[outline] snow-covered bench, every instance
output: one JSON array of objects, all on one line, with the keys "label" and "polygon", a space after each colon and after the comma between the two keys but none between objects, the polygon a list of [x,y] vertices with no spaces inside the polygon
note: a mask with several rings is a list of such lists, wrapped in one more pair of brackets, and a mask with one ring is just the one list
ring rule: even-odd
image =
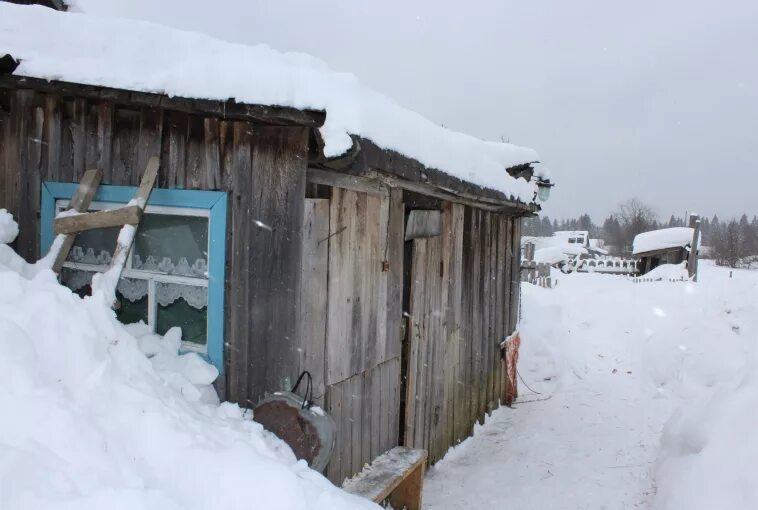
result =
[{"label": "snow-covered bench", "polygon": [[381,455],[352,478],[343,482],[343,489],[350,493],[370,499],[378,504],[389,498],[393,509],[421,510],[421,503],[424,472],[427,455],[426,450],[416,449],[398,446]]}]

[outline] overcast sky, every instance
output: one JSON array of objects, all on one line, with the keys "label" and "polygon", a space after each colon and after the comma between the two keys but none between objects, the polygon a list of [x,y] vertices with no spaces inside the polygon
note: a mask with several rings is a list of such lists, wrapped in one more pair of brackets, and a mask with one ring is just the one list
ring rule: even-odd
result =
[{"label": "overcast sky", "polygon": [[491,140],[503,139],[535,148],[552,171],[557,186],[544,209],[546,215],[562,217],[588,212],[598,222],[623,199],[636,195],[664,217],[693,210],[709,215],[758,214],[758,0],[646,0],[630,2],[599,0],[483,0],[451,1],[271,0],[75,0],[87,12],[131,16],[203,32],[234,42],[265,43],[284,51],[304,51],[325,60],[336,70],[354,72],[363,82],[445,126]]}]

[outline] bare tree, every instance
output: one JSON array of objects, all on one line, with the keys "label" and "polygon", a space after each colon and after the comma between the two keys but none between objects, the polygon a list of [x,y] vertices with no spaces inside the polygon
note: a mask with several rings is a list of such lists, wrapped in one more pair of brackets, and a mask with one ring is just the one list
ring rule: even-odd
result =
[{"label": "bare tree", "polygon": [[617,219],[621,227],[623,247],[620,248],[630,247],[635,236],[639,234],[656,228],[657,216],[654,210],[637,198],[632,198],[622,203],[614,215]]}]

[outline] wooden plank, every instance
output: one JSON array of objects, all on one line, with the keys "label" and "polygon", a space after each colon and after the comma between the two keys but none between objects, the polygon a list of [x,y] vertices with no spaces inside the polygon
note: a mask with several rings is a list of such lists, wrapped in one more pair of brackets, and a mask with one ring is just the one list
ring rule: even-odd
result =
[{"label": "wooden plank", "polygon": [[362,312],[363,316],[361,349],[357,359],[351,360],[351,371],[364,372],[383,361],[377,353],[385,354],[386,326],[384,322],[386,315],[386,274],[382,269],[384,239],[386,234],[387,208],[388,202],[386,198],[366,194],[365,227],[363,244],[367,249],[362,250],[363,268],[361,295]]},{"label": "wooden plank", "polygon": [[[165,177],[165,182],[164,187],[169,188],[186,188],[186,148],[188,132],[188,115],[178,112],[170,112],[167,114],[168,134],[168,160],[163,173]],[[230,170],[230,175],[232,175],[233,159],[235,152],[235,135],[233,132],[229,138],[229,145],[227,153],[228,160],[227,166]],[[234,186],[228,183],[226,189],[230,189]],[[241,128],[235,124],[235,132]]]},{"label": "wooden plank", "polygon": [[[133,242],[136,229],[134,225],[125,225],[120,230],[109,268],[105,273],[105,277],[97,281],[93,277],[93,293],[100,291],[109,299],[115,302],[116,298],[116,287],[127,260],[127,256]],[[150,158],[133,201],[140,211],[144,210],[157,177],[158,168],[160,164],[160,158],[156,156]]]},{"label": "wooden plank", "polygon": [[403,301],[404,239],[403,233],[404,223],[403,191],[394,187],[390,192],[390,197],[388,207],[388,224],[386,230],[385,259],[388,264],[386,303],[386,337],[384,359],[389,360],[401,356],[402,344]]},{"label": "wooden plank", "polygon": [[421,490],[423,482],[423,472],[427,456],[424,450],[407,448],[398,446],[387,452],[378,458],[359,474],[345,482],[341,487],[346,491],[364,498],[380,503],[391,495],[393,508],[405,508],[409,510],[420,510],[421,496]]},{"label": "wooden plank", "polygon": [[329,263],[327,346],[327,384],[333,384],[362,372],[385,361],[388,350],[386,346],[387,341],[388,277],[383,261],[386,255],[387,223],[389,215],[389,202],[388,198],[333,187],[330,210]]},{"label": "wooden plank", "polygon": [[103,170],[103,181],[110,183],[112,180],[112,156],[114,107],[112,103],[107,101],[100,101],[97,106],[97,159],[96,168]]},{"label": "wooden plank", "polygon": [[[512,237],[513,219],[508,216],[504,221],[506,230],[504,237],[504,284],[503,293],[504,301],[503,334],[503,340],[511,334],[510,326],[511,314],[511,283],[513,276],[513,272],[512,253],[511,249],[512,243]],[[520,279],[519,274],[516,277]]]},{"label": "wooden plank", "polygon": [[463,327],[464,301],[463,292],[464,287],[463,256],[464,206],[457,204],[452,204],[451,211],[451,252],[449,265],[450,269],[450,289],[448,297],[448,309],[447,313],[448,323],[449,353],[452,365],[450,379],[453,389],[449,397],[452,401],[450,418],[452,427],[450,445],[457,444],[465,435],[465,425],[464,419],[467,414],[463,411],[466,406],[466,394],[464,362],[467,358],[465,354],[465,341]]},{"label": "wooden plank", "polygon": [[374,424],[373,408],[375,403],[373,399],[373,388],[375,375],[379,369],[377,366],[367,370],[361,374],[361,380],[362,382],[360,398],[361,420],[361,457],[360,464],[362,466],[372,461],[374,457],[372,450],[374,446],[373,444]]},{"label": "wooden plank", "polygon": [[35,113],[35,92],[28,90],[17,90],[11,107],[13,111],[12,120],[13,132],[11,136],[18,139],[16,166],[8,170],[16,176],[11,177],[12,184],[9,188],[12,196],[9,202],[9,210],[14,216],[19,228],[19,233],[15,242],[17,252],[29,262],[35,261],[38,256],[37,244],[39,238],[36,227],[38,223],[36,216],[37,210],[27,204],[31,200],[34,204],[34,198],[29,197],[31,182],[39,178],[38,162],[40,141],[41,135]]},{"label": "wooden plank", "polygon": [[74,108],[72,98],[63,97],[61,101],[60,106],[61,116],[60,114],[61,132],[59,164],[58,174],[61,182],[74,182],[74,172],[73,168],[74,154],[72,132],[71,126],[73,121],[74,113]]},{"label": "wooden plank", "polygon": [[[247,387],[249,340],[249,324],[250,290],[253,280],[250,271],[250,232],[251,218],[249,213],[252,199],[251,180],[252,167],[251,150],[252,138],[246,123],[236,122],[233,126],[232,139],[228,164],[230,180],[230,222],[229,229],[232,239],[230,243],[226,289],[229,302],[229,330],[227,334],[228,342],[225,355],[228,398],[244,407],[252,407],[257,401],[248,396]],[[175,118],[170,116],[172,152],[170,167],[179,169],[175,141],[179,141],[178,132],[174,124]],[[177,179],[176,172],[173,179]]]},{"label": "wooden plank", "polygon": [[407,510],[421,510],[422,506],[423,483],[426,463],[422,460],[412,471],[398,486],[390,496],[390,503],[393,508],[403,508]]},{"label": "wooden plank", "polygon": [[[103,173],[102,169],[93,169],[86,171],[69,204],[69,209],[78,212],[85,212],[89,207],[99,185],[102,179]],[[65,235],[61,243],[57,245],[58,250],[54,257],[52,269],[55,273],[60,273],[63,264],[75,240],[75,234],[73,235]]]},{"label": "wooden plank", "polygon": [[424,253],[426,240],[413,240],[413,247],[410,277],[411,281],[409,308],[409,325],[407,333],[408,351],[408,364],[406,376],[406,397],[405,422],[404,426],[405,434],[404,445],[410,447],[420,444],[417,438],[417,422],[423,419],[421,411],[419,407],[421,402],[419,390],[422,383],[417,376],[420,372],[419,368],[421,353],[421,322],[423,318],[420,314],[423,294],[422,293],[424,274],[420,273],[421,261],[424,257]]},{"label": "wooden plank", "polygon": [[379,180],[347,174],[346,173],[314,168],[310,167],[307,171],[307,182],[310,184],[318,184],[371,194],[385,197],[389,197],[389,190],[388,186]]},{"label": "wooden plank", "polygon": [[[162,152],[163,110],[155,108],[144,108],[140,111],[138,144],[136,150],[137,164],[137,169],[145,168],[151,157],[160,156]],[[136,176],[132,176],[132,182],[136,183]]]},{"label": "wooden plank", "polygon": [[400,403],[401,381],[401,358],[398,356],[387,363],[389,366],[389,386],[391,391],[392,397],[389,407],[390,412],[389,419],[389,432],[388,445],[399,445],[400,415]]},{"label": "wooden plank", "polygon": [[87,104],[86,100],[81,98],[75,98],[71,100],[72,114],[72,118],[69,127],[71,132],[72,148],[72,181],[79,182],[82,178],[86,168],[86,158]]},{"label": "wooden plank", "polygon": [[446,422],[444,432],[445,442],[448,447],[456,444],[455,424],[456,416],[455,409],[458,404],[460,376],[459,372],[461,305],[462,251],[462,205],[448,203],[445,212],[445,227],[443,231],[446,238],[446,245],[443,251],[445,255],[446,279],[443,283],[447,286],[447,301],[445,309],[446,357],[444,402],[446,407],[445,418]]},{"label": "wooden plank", "polygon": [[506,246],[507,224],[506,217],[502,215],[498,215],[497,222],[498,227],[496,265],[497,271],[496,276],[497,280],[496,289],[496,313],[495,332],[496,338],[494,368],[495,372],[494,383],[494,398],[498,406],[502,396],[502,367],[499,344],[505,339],[505,319],[507,316],[505,293],[507,286],[505,279],[506,275],[505,267],[506,265]]},{"label": "wooden plank", "polygon": [[441,212],[437,210],[411,210],[406,223],[405,236],[406,241],[417,238],[432,237],[439,236],[442,229],[442,219]]},{"label": "wooden plank", "polygon": [[359,374],[352,377],[347,381],[349,385],[350,413],[350,419],[352,431],[351,436],[351,470],[345,476],[351,476],[361,470],[364,464],[363,451],[364,446],[363,423],[363,374]]},{"label": "wooden plank", "polygon": [[54,220],[54,234],[69,234],[96,229],[127,225],[136,225],[139,223],[142,209],[136,205],[109,210],[99,211],[70,216],[59,217]]},{"label": "wooden plank", "polygon": [[356,270],[358,247],[354,248],[352,244],[356,243],[358,214],[356,202],[358,198],[358,193],[333,187],[330,205],[330,229],[329,238],[325,240],[329,245],[328,319],[327,326],[327,384],[333,384],[350,377],[350,361],[352,345],[361,341],[353,331],[353,320],[356,297],[356,291],[354,281]]},{"label": "wooden plank", "polygon": [[298,339],[299,366],[297,371],[309,370],[313,377],[313,385],[314,399],[317,403],[323,400],[325,389],[325,353],[326,345],[327,297],[328,244],[320,241],[328,237],[329,227],[329,199],[305,199],[303,233],[302,294],[300,303],[303,327]]},{"label": "wooden plank", "polygon": [[205,132],[204,121],[203,117],[191,115],[188,119],[188,135],[186,149],[186,178],[185,187],[188,189],[202,189],[206,181],[207,172],[206,168],[205,139]]},{"label": "wooden plank", "polygon": [[[382,413],[386,411],[386,403],[382,403],[382,391],[383,375],[386,370],[386,362],[370,370],[371,377],[370,388],[367,400],[364,400],[363,406],[369,409],[370,420],[370,449],[367,459],[371,461],[386,450],[382,448],[387,443],[387,438],[386,422],[384,427],[382,426],[384,421]],[[364,428],[368,429],[369,427],[365,426],[366,420],[364,416]]]},{"label": "wooden plank", "polygon": [[449,285],[447,283],[447,276],[449,269],[447,265],[449,246],[443,246],[443,235],[430,239],[431,251],[430,264],[428,268],[429,293],[426,297],[429,304],[428,310],[429,336],[428,341],[431,347],[429,362],[426,368],[430,382],[430,391],[428,395],[430,412],[429,441],[430,462],[435,462],[443,456],[449,446],[445,436],[446,418],[446,405],[445,390],[447,347],[446,317],[445,310],[447,306]]},{"label": "wooden plank", "polygon": [[490,212],[482,212],[482,221],[480,233],[481,251],[481,262],[482,266],[480,294],[481,298],[480,303],[481,337],[480,335],[481,360],[479,376],[480,383],[479,392],[480,390],[478,415],[480,424],[484,423],[488,400],[487,389],[487,379],[489,372],[489,299],[490,268],[489,254],[490,244]]},{"label": "wooden plank", "polygon": [[308,143],[308,130],[304,128],[276,128],[264,127],[253,132],[251,198],[248,212],[251,220],[249,281],[251,295],[247,303],[249,320],[248,327],[250,348],[248,355],[247,399],[257,400],[267,391],[287,390],[297,377],[298,354],[296,350],[297,338],[302,332],[300,309],[305,183]]},{"label": "wooden plank", "polygon": [[342,463],[346,432],[344,428],[343,416],[342,391],[341,386],[338,384],[327,387],[326,392],[326,409],[335,423],[335,441],[333,451],[326,471],[326,475],[332,483],[340,485],[343,480],[342,476]]},{"label": "wooden plank", "polygon": [[204,132],[205,170],[204,189],[211,190],[219,189],[222,183],[221,174],[220,126],[220,121],[215,118],[204,118]]},{"label": "wooden plank", "polygon": [[487,323],[487,335],[485,340],[486,356],[486,410],[489,415],[495,407],[494,388],[495,344],[497,344],[495,323],[496,321],[496,306],[497,296],[496,291],[497,235],[497,216],[493,213],[488,213],[487,244],[488,248],[487,259],[487,272],[488,278],[486,283]]},{"label": "wooden plank", "polygon": [[517,327],[519,319],[520,291],[520,277],[521,253],[520,249],[521,227],[521,218],[513,218],[511,234],[511,243],[509,251],[511,256],[511,277],[510,300],[510,308],[509,335],[515,331]]},{"label": "wooden plank", "polygon": [[45,117],[42,98],[34,97],[30,110],[32,116],[29,120],[28,136],[27,141],[26,168],[22,169],[23,174],[20,179],[20,199],[23,206],[17,217],[20,227],[22,226],[26,229],[17,246],[22,251],[26,251],[28,257],[33,260],[40,255],[40,224],[38,214],[40,210],[41,190],[41,185],[46,168],[46,163],[42,160],[46,153],[46,148],[43,141]]},{"label": "wooden plank", "polygon": [[123,108],[118,108],[114,114],[114,136],[112,148],[112,170],[110,184],[125,185],[135,185],[143,168],[137,168],[139,131],[140,131],[140,111]]},{"label": "wooden plank", "polygon": [[60,97],[53,94],[48,94],[45,98],[45,129],[43,139],[47,156],[46,160],[47,164],[47,170],[45,174],[47,180],[60,181],[60,170],[61,132],[61,127],[62,117],[60,107]]},{"label": "wooden plank", "polygon": [[461,345],[459,349],[459,357],[461,382],[463,395],[460,399],[462,405],[456,408],[459,441],[468,436],[470,432],[471,401],[470,403],[472,336],[472,288],[473,284],[471,278],[473,270],[472,225],[472,209],[464,206],[464,210],[462,250],[462,272],[465,276],[462,285],[461,308],[462,312],[461,325]]},{"label": "wooden plank", "polygon": [[472,332],[471,375],[470,395],[471,413],[470,419],[472,422],[478,420],[480,407],[482,354],[481,350],[482,340],[481,305],[482,286],[481,263],[481,222],[482,212],[478,210],[472,210],[472,256],[474,263],[471,275],[472,293],[472,310],[471,314]]},{"label": "wooden plank", "polygon": [[17,105],[18,101],[17,95],[15,91],[9,91],[8,96],[10,114],[3,121],[3,142],[0,150],[3,154],[3,162],[4,164],[2,180],[2,194],[1,196],[3,207],[13,214],[17,214],[19,202],[18,191],[18,184],[19,174],[18,170],[21,166],[21,155],[20,140],[18,137],[18,125],[22,116]]}]

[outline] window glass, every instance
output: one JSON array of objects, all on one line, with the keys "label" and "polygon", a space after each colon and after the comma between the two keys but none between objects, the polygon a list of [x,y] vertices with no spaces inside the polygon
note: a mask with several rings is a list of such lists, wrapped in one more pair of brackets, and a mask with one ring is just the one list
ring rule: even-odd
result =
[{"label": "window glass", "polygon": [[132,263],[132,268],[142,270],[170,274],[203,277],[207,277],[208,255],[208,219],[204,217],[155,214],[146,214],[142,219],[136,235]]},{"label": "window glass", "polygon": [[[117,288],[115,310],[118,320],[125,324],[135,323],[141,321],[147,324],[148,320],[148,310],[147,281],[122,278]],[[63,267],[61,273],[61,282],[81,297],[90,296],[92,291],[91,284],[94,272],[74,269]],[[144,292],[137,290],[144,285]]]},{"label": "window glass", "polygon": [[156,319],[156,333],[165,334],[171,327],[178,326],[182,328],[183,340],[199,347],[204,347],[207,343],[207,288],[169,283],[165,284],[157,281],[156,286],[157,314]]},{"label": "window glass", "polygon": [[72,262],[106,266],[110,264],[111,258],[116,245],[118,234],[120,229],[117,227],[97,229],[82,232],[77,234],[73,245],[66,260]]},{"label": "window glass", "polygon": [[[142,217],[136,234],[130,257],[117,287],[114,309],[119,320],[125,324],[143,321],[159,334],[163,334],[175,325],[181,327],[184,347],[204,352],[207,348],[208,276],[209,217],[195,215],[195,211],[167,207],[146,212]],[[61,274],[61,282],[83,297],[91,294],[92,271],[82,264],[106,267],[110,265],[120,227],[84,231],[77,235]],[[122,204],[93,203],[92,210],[117,207]],[[68,204],[64,199],[57,203],[58,211],[65,210]],[[191,284],[187,277],[197,278],[198,285]]]}]

